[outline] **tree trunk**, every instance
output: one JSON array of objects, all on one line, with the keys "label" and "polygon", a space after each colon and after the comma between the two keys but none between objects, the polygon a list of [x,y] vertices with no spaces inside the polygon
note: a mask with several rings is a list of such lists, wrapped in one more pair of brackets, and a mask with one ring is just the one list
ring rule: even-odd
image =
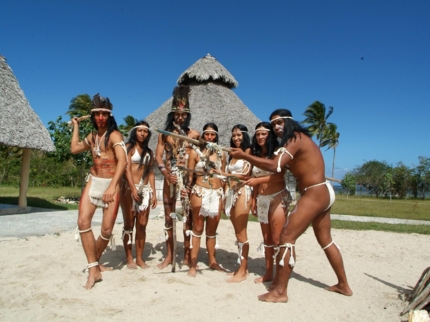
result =
[{"label": "tree trunk", "polygon": [[333,158],[332,169],[332,178],[334,178],[334,173],[335,159],[335,155],[336,149],[335,147],[333,148],[334,152]]},{"label": "tree trunk", "polygon": [[26,147],[23,151],[21,165],[21,174],[19,191],[19,195],[18,206],[21,207],[27,207],[27,195],[29,179],[30,163],[31,150],[27,148]]}]

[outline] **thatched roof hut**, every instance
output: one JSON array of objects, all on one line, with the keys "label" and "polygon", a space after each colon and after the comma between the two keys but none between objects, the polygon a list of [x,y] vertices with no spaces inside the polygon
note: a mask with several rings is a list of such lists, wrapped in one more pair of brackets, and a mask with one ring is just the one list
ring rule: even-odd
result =
[{"label": "thatched roof hut", "polygon": [[38,116],[30,106],[11,69],[6,62],[6,59],[0,55],[0,144],[8,146],[41,150],[46,152],[55,151],[55,147],[46,128],[41,121]]},{"label": "thatched roof hut", "polygon": [[[220,143],[224,146],[229,146],[231,130],[233,126],[240,123],[246,125],[250,131],[250,136],[252,136],[255,125],[260,121],[244,104],[232,90],[234,88],[238,86],[238,83],[225,67],[220,64],[214,57],[209,54],[200,59],[180,75],[177,81],[178,85],[183,84],[190,85],[191,91],[189,100],[191,113],[192,117],[191,122],[191,127],[197,131],[201,132],[204,125],[209,122],[217,124],[219,131]],[[164,128],[166,118],[171,109],[172,96],[155,111],[146,118],[151,127]],[[151,147],[154,148],[156,144],[156,138],[151,140]]]},{"label": "thatched roof hut", "polygon": [[55,151],[55,147],[47,130],[35,112],[30,106],[11,69],[6,62],[6,59],[0,55],[0,145],[3,145],[23,148],[21,177],[19,203],[19,207],[26,208],[26,195],[28,187],[28,180],[30,160],[30,149],[35,149],[48,152]]}]

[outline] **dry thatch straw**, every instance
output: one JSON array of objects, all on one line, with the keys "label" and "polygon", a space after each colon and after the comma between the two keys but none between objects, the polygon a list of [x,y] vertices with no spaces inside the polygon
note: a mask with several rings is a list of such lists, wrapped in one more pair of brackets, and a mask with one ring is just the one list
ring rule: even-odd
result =
[{"label": "dry thatch straw", "polygon": [[[252,137],[254,127],[260,121],[244,104],[232,90],[232,88],[238,87],[238,83],[225,67],[220,64],[215,58],[209,54],[199,60],[180,75],[177,81],[178,85],[183,84],[190,85],[191,89],[190,95],[191,127],[197,131],[201,132],[204,125],[209,122],[214,122],[218,127],[219,131],[220,144],[224,146],[229,147],[231,131],[232,127],[237,124],[243,124],[247,126]],[[171,109],[172,98],[170,98],[146,118],[151,127],[164,129],[166,118]],[[156,136],[152,141],[150,145],[154,150],[156,143]]]},{"label": "dry thatch straw", "polygon": [[409,305],[402,311],[400,315],[402,316],[408,312],[412,312],[413,311],[422,309],[430,304],[430,267],[428,267],[422,272],[421,276],[416,284],[409,297]]},{"label": "dry thatch straw", "polygon": [[11,69],[6,62],[6,59],[0,55],[0,144],[8,146],[41,150],[46,152],[55,151],[55,147],[46,128],[41,121],[38,116],[30,106]]}]

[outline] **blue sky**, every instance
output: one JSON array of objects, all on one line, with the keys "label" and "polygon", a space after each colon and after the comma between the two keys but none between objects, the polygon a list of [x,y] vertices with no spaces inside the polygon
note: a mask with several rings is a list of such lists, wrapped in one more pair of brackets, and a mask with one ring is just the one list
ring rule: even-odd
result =
[{"label": "blue sky", "polygon": [[[266,121],[271,111],[277,108],[290,108],[295,119],[301,121],[306,107],[316,100],[335,108],[329,120],[337,124],[341,142],[336,150],[335,177],[341,179],[345,173],[370,160],[385,161],[394,166],[401,161],[408,166],[417,166],[419,156],[430,157],[429,143],[430,101],[430,0],[405,1],[394,0],[278,1],[233,0],[205,1],[112,1],[3,0],[0,4],[0,55],[5,56],[32,107],[45,125],[61,115],[67,119],[65,113],[73,97],[82,93],[107,95],[114,105],[114,114],[119,124],[127,114],[140,119],[146,117],[170,97],[179,75],[199,59],[209,53],[228,69],[240,84],[234,93],[261,119]],[[324,152],[327,175],[331,175],[333,151]]]}]

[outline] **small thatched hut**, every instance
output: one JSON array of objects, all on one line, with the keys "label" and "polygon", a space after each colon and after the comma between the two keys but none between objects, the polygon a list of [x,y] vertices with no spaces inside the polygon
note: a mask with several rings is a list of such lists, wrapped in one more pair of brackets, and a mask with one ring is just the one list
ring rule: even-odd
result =
[{"label": "small thatched hut", "polygon": [[19,202],[17,211],[22,212],[28,211],[26,196],[28,188],[28,184],[31,149],[41,150],[46,152],[55,151],[55,147],[47,130],[35,112],[30,106],[11,69],[6,62],[6,59],[0,55],[0,145],[18,147],[23,149],[21,171]]},{"label": "small thatched hut", "polygon": [[[191,122],[191,127],[197,131],[201,132],[204,125],[209,122],[215,122],[219,129],[220,145],[229,146],[230,134],[233,126],[240,123],[246,125],[250,131],[251,136],[255,125],[260,121],[244,104],[232,90],[238,86],[238,83],[228,70],[218,62],[218,60],[209,54],[200,59],[180,75],[177,81],[178,85],[183,84],[190,85],[191,89],[190,98],[190,109],[192,117]],[[172,96],[159,108],[149,115],[146,119],[152,127],[163,128],[168,114],[171,110]],[[156,140],[152,140],[151,146],[155,146]]]},{"label": "small thatched hut", "polygon": [[[228,70],[223,66],[212,55],[208,54],[200,59],[180,75],[177,81],[178,85],[190,85],[191,89],[189,100],[190,104],[190,109],[192,117],[191,122],[191,127],[197,131],[201,132],[204,125],[209,122],[217,124],[219,131],[220,144],[229,147],[232,127],[237,124],[243,124],[247,126],[250,132],[252,138],[254,126],[260,121],[244,104],[232,90],[238,86],[238,83]],[[171,111],[172,97],[171,97],[146,118],[151,127],[164,128],[167,115]],[[160,188],[162,183],[157,175],[157,199],[162,199]],[[151,147],[154,151],[156,145],[157,137],[155,132],[152,140],[151,138]]]}]

